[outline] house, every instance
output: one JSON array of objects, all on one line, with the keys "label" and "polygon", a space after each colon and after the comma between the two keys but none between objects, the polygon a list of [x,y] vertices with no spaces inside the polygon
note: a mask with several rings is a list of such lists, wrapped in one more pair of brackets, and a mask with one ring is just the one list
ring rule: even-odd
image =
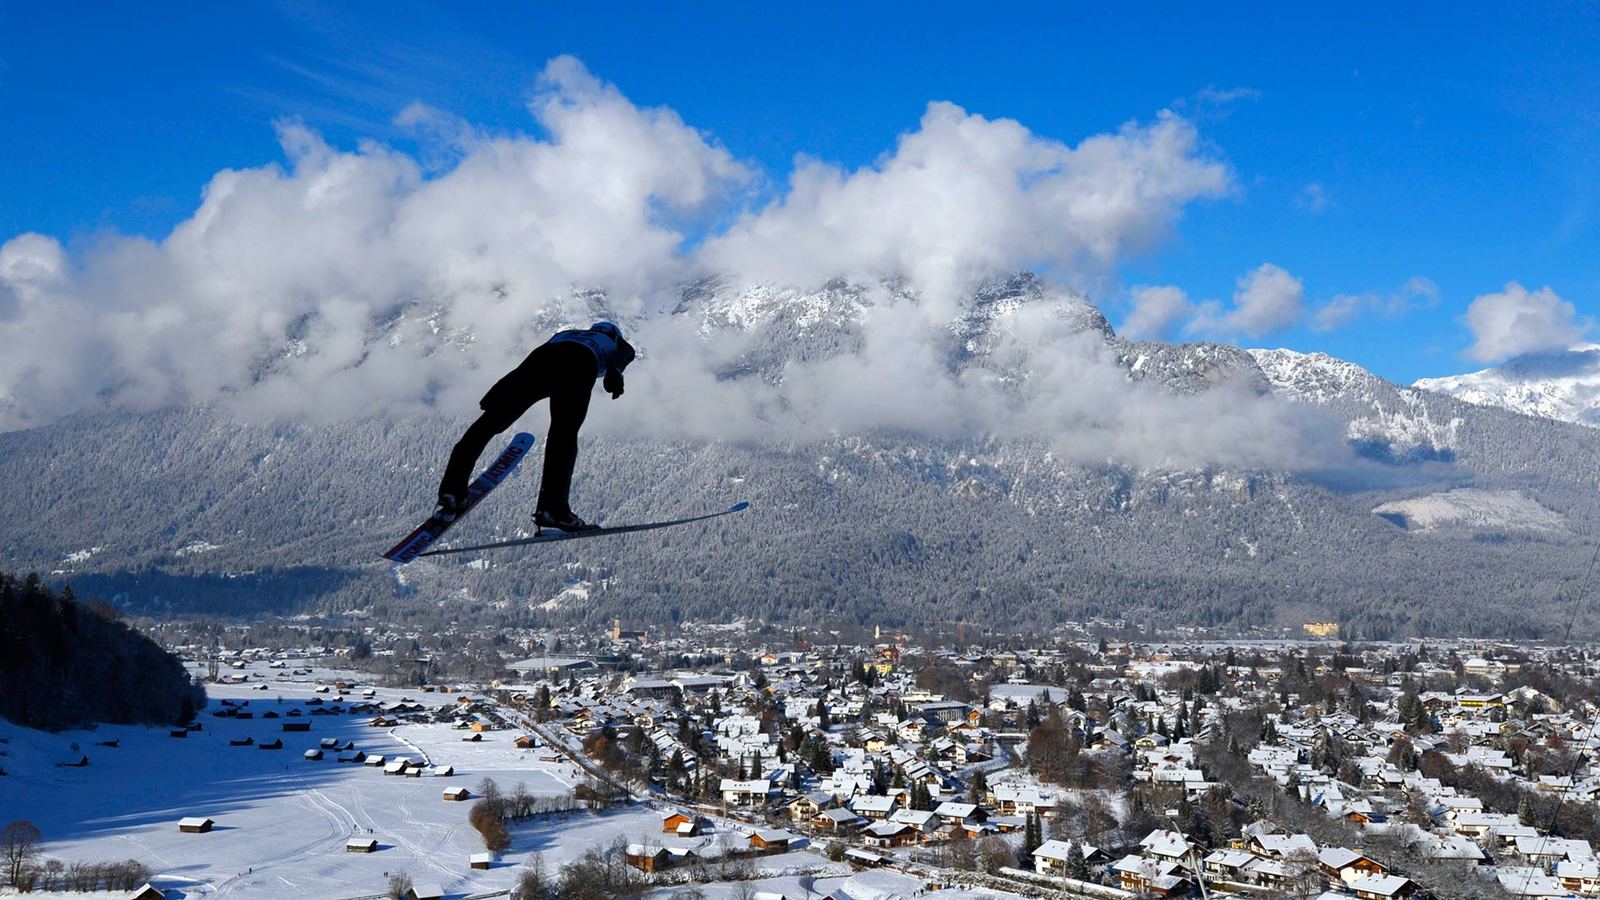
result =
[{"label": "house", "polygon": [[286,722],[282,724],[282,732],[310,732],[310,722]]},{"label": "house", "polygon": [[686,836],[692,836],[698,832],[698,820],[694,815],[678,810],[669,810],[661,813],[662,833],[676,834]]},{"label": "house", "polygon": [[472,795],[469,789],[463,786],[454,786],[444,789],[442,796],[444,800],[457,802],[471,799]]},{"label": "house", "polygon": [[444,896],[444,891],[442,887],[434,882],[425,884],[415,884],[405,895],[406,900],[441,900]]},{"label": "house", "polygon": [[[1073,861],[1073,843],[1057,840],[1047,840],[1033,851],[1035,870],[1038,875],[1056,877],[1064,877]],[[1095,856],[1103,856],[1097,848],[1082,845],[1081,849],[1085,862],[1091,862]]]},{"label": "house", "polygon": [[836,807],[823,810],[811,819],[812,827],[819,830],[837,833],[841,831],[853,830],[868,824],[868,820],[846,808]]},{"label": "house", "polygon": [[753,849],[768,853],[782,852],[786,850],[795,836],[789,832],[781,829],[758,829],[751,834],[748,845]]},{"label": "house", "polygon": [[961,802],[945,801],[935,808],[934,812],[945,825],[963,826],[980,824],[985,821],[987,817],[983,810],[975,804]]},{"label": "house", "polygon": [[625,849],[625,856],[626,862],[642,872],[653,873],[666,867],[668,859],[668,853],[665,848],[657,845],[629,844]]},{"label": "house", "polygon": [[211,831],[215,824],[214,819],[199,817],[186,817],[179,820],[178,825],[179,831],[183,833],[206,833]]},{"label": "house", "polygon": [[523,735],[514,739],[513,744],[518,749],[535,749],[538,745],[537,739],[531,736]]},{"label": "house", "polygon": [[812,819],[819,815],[824,809],[832,807],[835,803],[834,798],[829,794],[822,792],[815,792],[810,794],[802,795],[791,800],[786,806],[790,818],[796,821]]},{"label": "house", "polygon": [[303,755],[305,760],[312,761],[322,760],[324,758],[322,749],[317,748],[305,750]]},{"label": "house", "polygon": [[770,782],[764,779],[740,780],[725,778],[719,784],[724,803],[736,806],[748,806],[764,802],[771,791]]},{"label": "house", "polygon": [[1563,890],[1589,896],[1600,895],[1600,864],[1593,859],[1577,861],[1566,860],[1556,863],[1554,875]]},{"label": "house", "polygon": [[1370,876],[1351,882],[1348,887],[1361,900],[1391,900],[1410,896],[1416,889],[1416,884],[1405,877],[1390,875]]},{"label": "house", "polygon": [[890,816],[887,821],[910,825],[922,836],[928,836],[939,828],[940,822],[936,814],[932,811],[908,809],[900,809]]},{"label": "house", "polygon": [[853,797],[849,802],[849,806],[856,814],[871,820],[880,820],[887,819],[901,804],[900,794],[890,796],[867,794]]},{"label": "house", "polygon": [[1344,848],[1327,848],[1318,851],[1318,859],[1325,874],[1346,884],[1372,876],[1379,876],[1387,874],[1387,868],[1355,851]]},{"label": "house", "polygon": [[126,900],[164,900],[165,893],[146,882],[127,896]]},{"label": "house", "polygon": [[879,821],[867,827],[861,834],[869,846],[884,848],[904,846],[916,842],[917,832],[913,827],[905,823],[886,821]]},{"label": "house", "polygon": [[469,868],[481,870],[487,870],[491,868],[493,860],[493,854],[488,852],[480,852],[469,855]]},{"label": "house", "polygon": [[345,848],[347,852],[370,853],[375,852],[378,848],[378,841],[374,838],[352,837],[346,841]]},{"label": "house", "polygon": [[1287,835],[1281,834],[1259,834],[1251,837],[1247,846],[1250,852],[1262,857],[1274,859],[1282,859],[1297,853],[1317,854],[1318,849],[1312,838],[1304,834]]},{"label": "house", "polygon": [[1245,850],[1229,849],[1218,849],[1209,854],[1201,860],[1202,869],[1206,875],[1214,879],[1242,883],[1249,877],[1248,867],[1261,858]]},{"label": "house", "polygon": [[1166,897],[1183,896],[1189,892],[1190,884],[1189,879],[1183,876],[1181,866],[1175,862],[1147,859],[1137,855],[1128,855],[1111,866],[1111,870],[1117,874],[1120,886],[1125,890],[1153,897]]},{"label": "house", "polygon": [[1195,848],[1181,832],[1157,829],[1141,840],[1140,845],[1145,855],[1156,860],[1184,865]]}]

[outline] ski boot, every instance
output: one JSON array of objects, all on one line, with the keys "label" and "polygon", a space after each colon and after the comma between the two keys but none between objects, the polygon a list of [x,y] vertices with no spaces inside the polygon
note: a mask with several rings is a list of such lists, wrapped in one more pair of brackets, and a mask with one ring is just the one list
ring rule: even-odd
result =
[{"label": "ski boot", "polygon": [[599,526],[586,522],[570,511],[558,512],[540,509],[533,516],[537,534],[546,528],[551,528],[565,532],[579,532],[597,530]]}]

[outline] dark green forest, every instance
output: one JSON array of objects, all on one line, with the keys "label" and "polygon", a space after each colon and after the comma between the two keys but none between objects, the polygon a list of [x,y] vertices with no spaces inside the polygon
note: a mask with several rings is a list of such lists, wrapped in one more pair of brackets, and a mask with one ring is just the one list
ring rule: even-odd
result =
[{"label": "dark green forest", "polygon": [[203,690],[190,679],[179,660],[146,636],[126,625],[114,608],[100,601],[79,602],[68,587],[56,593],[34,574],[19,579],[0,572],[0,715],[18,724],[52,731],[100,723],[129,724],[184,724],[206,700]]}]

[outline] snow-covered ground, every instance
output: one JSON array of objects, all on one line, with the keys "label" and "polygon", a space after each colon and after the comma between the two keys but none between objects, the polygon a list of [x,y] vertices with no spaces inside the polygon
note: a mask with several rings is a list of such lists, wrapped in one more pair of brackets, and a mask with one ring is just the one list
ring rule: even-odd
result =
[{"label": "snow-covered ground", "polygon": [[[438,883],[454,897],[510,888],[521,864],[537,851],[550,871],[593,847],[662,837],[656,810],[632,805],[604,814],[581,813],[512,826],[513,847],[488,870],[470,870],[468,855],[484,851],[480,837],[466,822],[471,803],[444,801],[442,791],[457,784],[472,789],[487,776],[509,792],[521,781],[535,795],[566,795],[579,779],[571,763],[554,761],[550,749],[517,750],[511,742],[520,731],[489,731],[478,744],[444,724],[370,728],[370,715],[285,716],[317,696],[314,683],[275,681],[278,671],[254,665],[248,671],[267,675],[267,691],[253,684],[207,686],[213,703],[198,716],[204,729],[179,740],[165,729],[121,726],[52,734],[1,723],[0,822],[29,818],[45,835],[44,855],[68,861],[138,859],[157,873],[155,885],[191,896],[348,898],[381,894],[389,873],[405,871],[418,883]],[[302,757],[326,738],[352,741],[368,754],[401,755],[456,769],[449,777],[389,777],[375,767],[337,763],[331,750],[318,762]],[[451,701],[455,695],[377,689],[377,703],[411,697],[431,708]],[[221,699],[247,700],[256,717],[247,721],[214,717]],[[179,833],[177,820],[191,816],[213,818],[217,827],[206,834]],[[344,843],[355,836],[377,838],[376,853],[347,853]],[[261,743],[283,738],[282,750],[230,746],[229,741],[246,737]],[[310,722],[310,733],[284,733],[285,722]],[[91,761],[85,768],[58,767],[84,755]],[[108,739],[120,742],[116,749],[97,745]],[[806,862],[821,864],[821,857],[805,853]],[[284,717],[262,719],[268,709]]]},{"label": "snow-covered ground", "polygon": [[1453,527],[1506,529],[1523,531],[1552,532],[1564,530],[1565,522],[1561,515],[1518,491],[1489,491],[1471,488],[1463,488],[1381,504],[1373,509],[1373,513],[1403,524],[1407,529],[1424,532]]}]

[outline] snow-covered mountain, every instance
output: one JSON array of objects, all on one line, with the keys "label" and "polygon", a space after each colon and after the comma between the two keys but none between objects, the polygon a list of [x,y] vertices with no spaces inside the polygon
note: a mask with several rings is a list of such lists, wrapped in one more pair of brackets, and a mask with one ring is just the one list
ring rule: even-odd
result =
[{"label": "snow-covered mountain", "polygon": [[[397,618],[443,608],[489,622],[631,615],[660,621],[759,614],[775,620],[844,618],[884,624],[980,617],[1021,629],[1096,616],[1139,622],[1277,625],[1335,618],[1366,638],[1468,631],[1506,636],[1541,634],[1563,584],[1581,578],[1600,519],[1600,445],[1588,430],[1392,384],[1352,364],[1321,354],[1123,340],[1087,300],[1023,274],[981,285],[932,338],[936,365],[920,372],[992,404],[1015,403],[1008,419],[995,410],[943,429],[853,426],[761,438],[656,438],[647,433],[586,434],[575,492],[582,510],[615,522],[752,502],[737,522],[467,560],[421,561],[396,572],[375,558],[426,509],[437,467],[462,423],[448,410],[326,423],[289,420],[241,423],[211,408],[81,414],[43,428],[0,435],[0,504],[13,526],[0,532],[0,569],[56,571],[83,593],[114,598],[136,609],[230,613],[354,611]],[[716,374],[783,401],[803,363],[877,352],[863,328],[904,297],[895,285],[828,284],[814,291],[738,288],[707,280],[686,290],[674,314],[708,338],[733,331],[741,351]],[[1181,451],[1210,441],[1273,445],[1284,418],[1316,426],[1292,435],[1336,451],[1300,467],[1204,462],[1206,450],[1126,460],[1151,445]],[[526,531],[530,465],[463,532],[485,541]],[[562,319],[605,309],[602,296]]]},{"label": "snow-covered mountain", "polygon": [[1520,356],[1498,366],[1466,374],[1418,380],[1414,387],[1447,394],[1473,404],[1500,407],[1527,414],[1600,428],[1600,344],[1579,344],[1566,350]]}]

